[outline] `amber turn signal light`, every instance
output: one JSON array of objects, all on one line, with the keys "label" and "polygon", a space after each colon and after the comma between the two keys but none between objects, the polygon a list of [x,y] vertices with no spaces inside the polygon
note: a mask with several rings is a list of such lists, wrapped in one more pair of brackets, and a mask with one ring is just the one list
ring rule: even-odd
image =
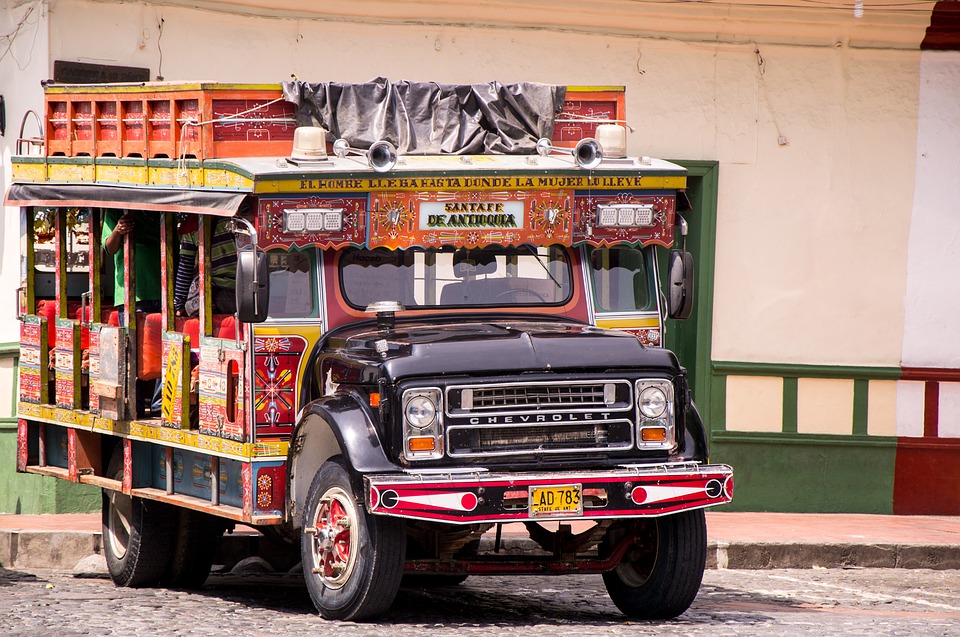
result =
[{"label": "amber turn signal light", "polygon": [[432,437],[414,437],[408,439],[408,447],[410,452],[431,452],[435,450],[436,446],[436,439]]},{"label": "amber turn signal light", "polygon": [[662,427],[654,427],[652,428],[645,428],[641,429],[641,440],[644,442],[663,442],[667,439],[666,429]]}]

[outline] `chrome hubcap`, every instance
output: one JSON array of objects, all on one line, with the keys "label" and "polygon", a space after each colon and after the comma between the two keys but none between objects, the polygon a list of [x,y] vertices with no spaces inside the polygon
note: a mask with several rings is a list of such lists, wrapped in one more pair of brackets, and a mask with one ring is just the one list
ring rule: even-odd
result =
[{"label": "chrome hubcap", "polygon": [[357,545],[357,535],[352,531],[356,518],[356,510],[351,497],[340,488],[334,487],[327,491],[319,501],[314,519],[312,543],[312,572],[319,577],[326,587],[334,589],[342,587],[349,578],[356,561]]},{"label": "chrome hubcap", "polygon": [[108,527],[107,540],[111,551],[118,560],[122,560],[126,554],[130,539],[132,514],[132,498],[117,491],[109,491]]}]

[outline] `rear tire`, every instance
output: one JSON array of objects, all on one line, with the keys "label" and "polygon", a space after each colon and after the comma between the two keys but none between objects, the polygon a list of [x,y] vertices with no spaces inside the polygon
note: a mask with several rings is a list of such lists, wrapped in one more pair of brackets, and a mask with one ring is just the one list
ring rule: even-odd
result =
[{"label": "rear tire", "polygon": [[219,546],[220,540],[226,528],[225,522],[215,516],[187,509],[179,509],[174,544],[169,563],[162,581],[164,585],[175,588],[200,589],[208,577]]},{"label": "rear tire", "polygon": [[613,527],[601,546],[601,551],[611,551],[617,541],[627,533],[636,534],[638,541],[628,549],[620,563],[615,569],[603,575],[603,580],[611,599],[620,611],[632,618],[645,619],[671,619],[688,610],[699,590],[706,562],[706,524],[703,510],[693,510],[633,523],[628,527]]},{"label": "rear tire", "polygon": [[388,610],[399,590],[405,556],[406,539],[402,520],[368,514],[352,489],[349,472],[338,458],[325,463],[314,478],[307,497],[304,514],[304,527],[301,537],[301,552],[304,576],[311,599],[321,615],[327,619],[350,620],[370,619]]},{"label": "rear tire", "polygon": [[[172,550],[172,522],[176,517],[176,511],[171,507],[162,503],[129,496],[119,491],[104,489],[102,493],[102,533],[104,549],[108,570],[114,583],[123,587],[152,587],[159,583],[167,566]],[[106,476],[122,481],[123,473],[123,447],[119,447],[111,457]]]}]

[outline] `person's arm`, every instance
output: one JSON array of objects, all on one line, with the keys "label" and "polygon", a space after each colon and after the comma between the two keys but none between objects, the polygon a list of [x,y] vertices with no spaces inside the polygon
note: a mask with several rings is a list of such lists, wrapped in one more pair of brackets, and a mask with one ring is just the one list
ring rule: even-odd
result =
[{"label": "person's arm", "polygon": [[195,239],[190,240],[197,235],[193,233],[183,237],[181,241],[180,253],[175,283],[174,298],[174,310],[178,316],[182,315],[190,286],[196,274],[196,267],[197,247]]},{"label": "person's arm", "polygon": [[132,216],[128,213],[119,218],[115,226],[107,237],[103,240],[103,245],[108,255],[115,255],[123,245],[124,237],[132,231],[134,225]]}]

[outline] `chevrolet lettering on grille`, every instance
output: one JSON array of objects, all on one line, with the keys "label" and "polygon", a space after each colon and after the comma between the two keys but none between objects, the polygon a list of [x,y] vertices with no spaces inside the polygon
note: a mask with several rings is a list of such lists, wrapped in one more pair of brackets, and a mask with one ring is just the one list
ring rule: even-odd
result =
[{"label": "chevrolet lettering on grille", "polygon": [[469,424],[474,425],[526,424],[558,422],[599,421],[610,420],[611,412],[600,412],[598,413],[564,413],[509,415],[495,416],[472,417],[468,419]]}]

